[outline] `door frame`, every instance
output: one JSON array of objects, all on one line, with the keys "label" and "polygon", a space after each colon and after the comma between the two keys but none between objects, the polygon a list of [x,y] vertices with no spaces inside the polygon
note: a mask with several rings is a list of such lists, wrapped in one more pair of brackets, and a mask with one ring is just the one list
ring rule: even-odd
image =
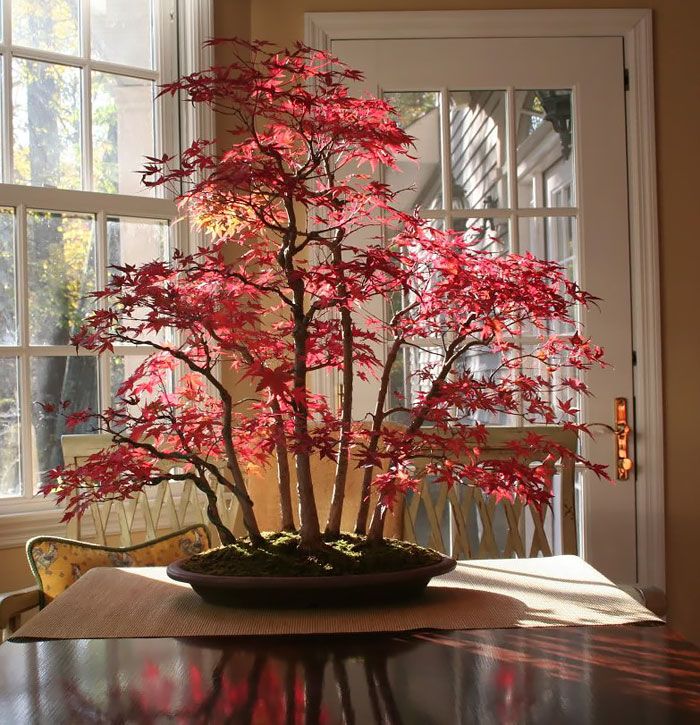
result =
[{"label": "door frame", "polygon": [[637,580],[665,590],[664,462],[660,286],[654,102],[652,11],[648,9],[597,9],[590,10],[401,11],[391,12],[323,12],[305,13],[305,42],[316,49],[330,50],[333,40],[445,38],[562,37],[593,36],[619,37],[623,39],[625,69],[628,77],[628,90],[626,94],[630,250],[632,328],[633,344],[636,361],[634,369],[636,454]]}]

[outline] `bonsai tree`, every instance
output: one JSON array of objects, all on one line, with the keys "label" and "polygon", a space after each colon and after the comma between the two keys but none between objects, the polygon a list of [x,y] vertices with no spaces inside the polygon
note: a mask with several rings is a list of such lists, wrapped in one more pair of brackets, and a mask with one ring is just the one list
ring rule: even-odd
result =
[{"label": "bonsai tree", "polygon": [[[328,54],[302,45],[281,53],[262,42],[212,40],[231,44],[233,63],[193,74],[164,87],[163,93],[182,94],[194,104],[205,104],[231,120],[227,147],[218,154],[213,140],[197,140],[178,157],[149,158],[143,177],[147,186],[175,185],[182,207],[209,238],[197,252],[135,266],[118,266],[105,289],[92,294],[98,304],[74,339],[75,346],[100,353],[124,344],[148,347],[149,357],[119,386],[116,403],[102,412],[66,410],[69,426],[92,419],[97,430],[113,435],[113,445],[78,466],[53,469],[42,490],[66,506],[66,519],[82,513],[91,503],[128,497],[165,480],[191,480],[208,500],[208,515],[226,545],[236,540],[218,515],[214,481],[236,496],[251,546],[264,545],[246,477],[247,467],[276,466],[279,509],[279,530],[295,531],[292,485],[298,493],[299,548],[316,552],[339,535],[350,467],[363,469],[361,490],[351,492],[357,513],[355,531],[373,543],[382,542],[387,513],[398,499],[418,487],[427,475],[448,487],[468,483],[489,494],[544,506],[551,500],[551,461],[567,455],[604,476],[603,468],[549,442],[550,459],[535,468],[524,462],[528,451],[542,448],[543,440],[532,432],[513,441],[510,460],[486,460],[479,455],[488,431],[473,419],[479,413],[518,415],[530,423],[555,423],[586,432],[576,417],[576,400],[587,386],[563,372],[586,369],[601,362],[602,351],[579,333],[551,334],[552,329],[577,329],[572,310],[593,302],[556,263],[522,255],[486,251],[460,233],[433,228],[417,213],[402,213],[394,204],[395,192],[381,182],[381,170],[410,155],[412,139],[398,124],[393,110],[383,99],[351,96],[346,84],[362,76]],[[329,519],[320,521],[310,460],[316,455],[335,461]],[[394,383],[405,354],[428,340],[429,364],[407,372],[410,394]],[[312,372],[339,373],[344,393],[340,405],[309,387]],[[353,386],[357,379],[376,380],[376,400],[371,411],[355,411]],[[498,370],[484,377],[469,362],[482,352],[498,356]],[[246,381],[253,393],[240,397],[220,381],[219,368],[228,368],[234,381]],[[518,338],[525,326],[537,344],[523,347]],[[385,315],[371,315],[380,300]]]}]

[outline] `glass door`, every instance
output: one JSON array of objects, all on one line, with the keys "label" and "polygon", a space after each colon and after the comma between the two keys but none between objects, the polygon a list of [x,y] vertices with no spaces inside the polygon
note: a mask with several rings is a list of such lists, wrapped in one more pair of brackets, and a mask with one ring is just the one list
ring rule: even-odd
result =
[{"label": "glass door", "polygon": [[[618,38],[512,38],[504,39],[390,40],[333,41],[333,53],[366,74],[359,90],[381,94],[396,107],[401,124],[414,137],[419,164],[405,163],[384,177],[394,189],[405,189],[399,202],[408,212],[416,207],[437,226],[461,231],[488,249],[532,254],[559,262],[577,282],[602,300],[599,309],[579,311],[585,334],[604,347],[610,367],[588,373],[585,380],[595,396],[581,401],[581,416],[586,422],[614,425],[614,399],[621,396],[633,402],[622,41]],[[582,473],[577,480],[581,555],[614,579],[631,581],[636,575],[635,495],[633,478],[612,485]],[[612,435],[601,427],[595,441],[580,441],[587,457],[607,464],[615,476],[615,447]],[[367,402],[374,399],[372,380],[357,385],[358,408],[367,409]],[[465,363],[485,376],[493,373],[493,361],[486,354]],[[489,425],[520,425],[519,419],[497,416],[480,418]],[[418,350],[404,360],[406,370],[423,364]],[[562,328],[554,332],[564,335],[573,332]]]}]

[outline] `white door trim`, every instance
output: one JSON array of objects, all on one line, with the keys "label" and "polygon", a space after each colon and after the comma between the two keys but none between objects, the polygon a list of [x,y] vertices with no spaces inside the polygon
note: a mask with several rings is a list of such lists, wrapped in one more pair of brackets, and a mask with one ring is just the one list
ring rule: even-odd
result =
[{"label": "white door trim", "polygon": [[637,577],[640,582],[665,589],[663,418],[660,293],[652,37],[652,11],[647,9],[533,10],[305,13],[305,42],[315,48],[330,50],[333,40],[379,39],[384,38],[531,37],[614,36],[623,38],[625,63],[629,76],[629,91],[626,95],[629,189],[630,254],[632,293],[632,328],[636,361],[634,372],[637,450],[643,452],[636,462]]}]

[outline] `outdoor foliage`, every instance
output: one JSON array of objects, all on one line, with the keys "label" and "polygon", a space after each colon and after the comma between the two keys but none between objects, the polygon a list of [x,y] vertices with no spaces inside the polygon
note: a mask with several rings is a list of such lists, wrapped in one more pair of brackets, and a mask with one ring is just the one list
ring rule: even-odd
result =
[{"label": "outdoor foliage", "polygon": [[[394,192],[381,182],[381,169],[410,154],[412,140],[397,124],[391,107],[381,99],[352,97],[345,84],[362,76],[325,53],[301,45],[281,53],[261,42],[216,40],[212,43],[231,43],[236,62],[185,77],[163,90],[209,106],[230,118],[230,145],[218,156],[213,141],[197,140],[178,158],[150,159],[143,179],[148,186],[185,184],[180,203],[212,241],[194,254],[176,254],[172,260],[118,267],[73,343],[99,353],[121,344],[142,345],[155,351],[118,390],[118,403],[101,414],[65,411],[70,426],[94,416],[98,428],[113,435],[116,445],[75,468],[55,469],[43,492],[55,493],[71,518],[95,501],[128,497],[165,479],[191,479],[209,498],[209,514],[226,544],[234,539],[218,517],[210,480],[218,481],[237,497],[251,541],[261,542],[255,511],[246,487],[246,468],[277,464],[281,529],[294,529],[290,485],[297,484],[302,547],[313,550],[323,542],[310,466],[311,456],[331,457],[337,465],[326,535],[338,535],[349,466],[364,468],[356,531],[381,540],[386,514],[396,500],[428,476],[448,486],[472,483],[490,494],[546,505],[551,496],[551,461],[569,455],[603,476],[603,468],[551,443],[549,460],[534,468],[521,461],[525,452],[543,447],[534,433],[512,443],[513,458],[487,461],[479,457],[487,429],[470,421],[476,411],[522,416],[526,421],[588,429],[576,420],[576,399],[587,390],[576,373],[602,361],[602,351],[577,332],[572,310],[593,302],[555,263],[521,255],[486,252],[459,233],[434,229],[417,214],[402,213],[394,206]],[[391,390],[392,371],[407,349],[424,346],[434,361],[413,372],[412,394],[402,397]],[[310,389],[312,371],[339,371],[345,390],[341,407]],[[371,411],[353,411],[353,381],[376,379],[377,402]],[[215,368],[227,365],[238,379],[251,381],[256,395],[240,400],[220,382]],[[478,351],[497,355],[501,364],[491,376],[478,375],[468,363]],[[382,318],[366,312],[379,299],[387,312]],[[524,329],[538,341],[534,347],[517,342]],[[167,382],[177,370],[185,370],[172,390]],[[369,506],[371,486],[380,494],[376,507]]]}]

